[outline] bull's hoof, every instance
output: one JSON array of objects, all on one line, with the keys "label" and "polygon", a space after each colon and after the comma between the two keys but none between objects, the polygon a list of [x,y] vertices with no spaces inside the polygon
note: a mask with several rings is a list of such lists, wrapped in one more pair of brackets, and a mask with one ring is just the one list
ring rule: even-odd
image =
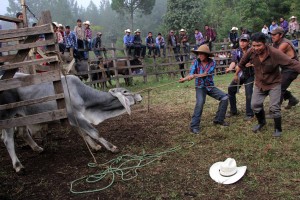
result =
[{"label": "bull's hoof", "polygon": [[113,153],[119,153],[121,151],[115,146],[113,146],[110,151]]},{"label": "bull's hoof", "polygon": [[102,146],[100,145],[96,145],[96,146],[92,148],[96,151],[100,151],[102,148]]},{"label": "bull's hoof", "polygon": [[44,151],[44,149],[38,146],[35,146],[33,149],[33,151],[40,153]]},{"label": "bull's hoof", "polygon": [[25,169],[21,163],[16,163],[14,168],[17,174],[21,175],[24,174],[25,170]]}]

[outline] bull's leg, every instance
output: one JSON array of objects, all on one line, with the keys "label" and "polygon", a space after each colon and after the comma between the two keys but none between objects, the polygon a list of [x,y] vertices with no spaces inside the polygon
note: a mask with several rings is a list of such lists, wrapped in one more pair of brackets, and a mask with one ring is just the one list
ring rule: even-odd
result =
[{"label": "bull's leg", "polygon": [[15,151],[14,138],[14,133],[13,128],[8,129],[2,130],[2,135],[1,139],[2,139],[5,145],[10,156],[12,161],[13,167],[17,173],[21,171],[24,167],[23,166],[19,160],[17,156]]},{"label": "bull's leg", "polygon": [[[72,116],[69,120],[71,125],[80,128],[89,136],[95,140],[99,142],[108,150],[112,152],[118,152],[118,148],[109,142],[107,141],[103,138],[99,136],[99,132],[86,120],[83,118],[78,117],[77,119],[77,123],[73,117]],[[78,122],[79,126],[79,127],[77,125]],[[87,141],[88,143],[88,140]]]},{"label": "bull's leg", "polygon": [[27,144],[31,147],[33,151],[40,152],[44,151],[42,150],[44,149],[39,146],[37,144],[32,138],[31,136],[33,135],[31,134],[32,132],[29,127],[28,127],[24,129],[22,135],[22,137]]},{"label": "bull's leg", "polygon": [[80,134],[83,138],[88,144],[90,147],[96,151],[98,151],[102,148],[101,145],[97,144],[91,137],[84,132],[81,134],[80,132]]}]

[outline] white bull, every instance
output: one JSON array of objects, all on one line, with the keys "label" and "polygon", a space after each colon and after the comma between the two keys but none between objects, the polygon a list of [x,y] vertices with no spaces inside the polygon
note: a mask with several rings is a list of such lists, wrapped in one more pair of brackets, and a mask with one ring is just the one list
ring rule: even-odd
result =
[{"label": "white bull", "polygon": [[[69,75],[65,77],[62,77],[62,82],[64,91],[67,113],[70,125],[77,127],[81,130],[80,134],[94,150],[100,150],[101,148],[100,143],[108,150],[114,152],[118,151],[117,147],[99,136],[98,130],[92,126],[92,124],[97,125],[106,119],[118,116],[126,112],[130,115],[131,111],[130,106],[138,102],[142,101],[141,95],[132,93],[126,89],[122,88],[117,88],[109,90],[109,92],[104,92],[96,90],[84,84],[75,76]],[[0,104],[5,104],[20,101],[39,98],[47,96],[54,95],[54,87],[52,83],[44,83],[37,85],[23,87],[11,90],[4,91],[0,93]],[[23,116],[49,111],[57,109],[56,101],[51,101],[45,103],[12,109],[8,110],[0,111],[0,120],[13,118],[16,114]],[[18,172],[23,168],[24,168],[15,153],[14,140],[14,133],[13,128],[2,130],[2,138],[12,160],[14,169]],[[31,137],[30,131],[35,125],[26,126],[26,131],[24,131],[23,138],[31,147],[35,151],[43,151],[43,149],[37,145]],[[14,76],[16,77],[27,76],[24,74],[18,73]]]}]

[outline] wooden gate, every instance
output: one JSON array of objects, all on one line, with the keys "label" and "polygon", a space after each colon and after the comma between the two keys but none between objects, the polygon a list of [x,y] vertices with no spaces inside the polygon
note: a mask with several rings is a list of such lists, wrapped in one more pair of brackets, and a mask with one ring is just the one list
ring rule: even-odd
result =
[{"label": "wooden gate", "polygon": [[[42,16],[39,21],[37,27],[27,28],[21,28],[9,30],[0,30],[0,42],[8,45],[2,45],[0,52],[9,52],[0,57],[0,62],[4,63],[0,68],[4,73],[0,81],[0,92],[7,90],[33,85],[49,82],[53,82],[55,93],[55,95],[50,96],[2,105],[0,105],[0,112],[5,112],[5,110],[20,107],[51,101],[57,101],[57,110],[35,114],[33,115],[5,120],[0,120],[0,129],[8,128],[51,121],[67,118],[66,106],[65,105],[63,89],[61,81],[61,68],[58,47],[56,40],[56,35],[53,30],[51,15],[49,11],[42,12]],[[29,59],[28,54],[31,49],[42,47],[47,50],[41,59],[33,58]],[[22,71],[29,68],[32,74],[25,77],[13,78],[14,74],[18,71]],[[18,19],[0,16],[0,20],[8,21],[17,23],[19,28],[22,21],[18,20]],[[35,73],[35,66],[43,66],[42,63],[46,63],[47,70],[42,73]],[[42,35],[46,39],[39,40]]]}]

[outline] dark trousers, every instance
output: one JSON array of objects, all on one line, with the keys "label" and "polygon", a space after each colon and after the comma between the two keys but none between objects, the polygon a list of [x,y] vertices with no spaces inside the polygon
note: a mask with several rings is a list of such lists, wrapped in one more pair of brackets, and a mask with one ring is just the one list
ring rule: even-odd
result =
[{"label": "dark trousers", "polygon": [[142,45],[134,45],[135,55],[135,56],[139,57],[142,56],[140,57],[145,57],[146,51],[146,46],[141,44]]},{"label": "dark trousers", "polygon": [[[251,100],[253,92],[253,86],[254,76],[251,76],[246,78],[243,76],[241,76],[240,79],[239,83],[238,83],[233,80],[230,84],[228,88],[228,92],[230,105],[230,111],[232,114],[236,114],[237,113],[236,100],[236,94],[238,90],[241,86],[234,86],[237,85],[241,85],[245,84],[246,105],[246,115],[249,116],[254,116],[253,110],[251,108]],[[249,84],[250,83],[252,84]]]},{"label": "dark trousers", "polygon": [[[84,48],[84,41],[79,39],[77,39],[77,43],[78,49],[79,49],[83,50]],[[83,59],[84,57],[84,51],[79,51],[78,54],[79,59]]]},{"label": "dark trousers", "polygon": [[281,89],[281,98],[280,102],[282,103],[283,100],[287,100],[294,96],[290,93],[287,89],[293,81],[297,78],[298,74],[296,71],[284,70],[281,73],[282,78]]}]

